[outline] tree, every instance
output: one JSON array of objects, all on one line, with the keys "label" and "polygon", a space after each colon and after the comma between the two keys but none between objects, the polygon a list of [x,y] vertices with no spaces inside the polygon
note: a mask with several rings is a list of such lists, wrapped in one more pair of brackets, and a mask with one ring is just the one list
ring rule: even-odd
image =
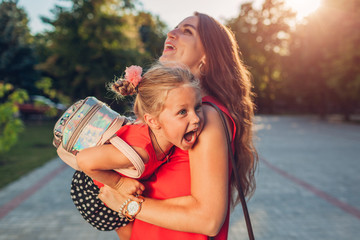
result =
[{"label": "tree", "polygon": [[21,120],[16,117],[16,113],[18,112],[17,104],[22,102],[28,98],[26,91],[22,89],[18,89],[14,90],[14,87],[9,83],[3,84],[5,83],[0,82],[0,97],[3,101],[0,104],[0,154],[7,151],[16,143],[18,139],[18,135],[23,129],[23,124]]},{"label": "tree", "polygon": [[34,67],[37,62],[31,44],[31,36],[27,25],[28,23],[28,19],[26,14],[23,9],[19,8],[17,5],[17,1],[13,0],[5,0],[0,3],[0,81],[7,83],[11,83],[14,87],[26,89],[30,93],[36,92],[35,83],[38,80],[39,76]]},{"label": "tree", "polygon": [[55,16],[53,20],[44,18],[43,20],[52,25],[54,30],[46,33],[42,38],[48,50],[46,60],[38,66],[44,75],[53,79],[54,87],[66,95],[71,96],[73,100],[92,95],[106,101],[104,97],[106,93],[105,84],[124,71],[126,66],[135,64],[144,66],[152,60],[152,56],[158,49],[152,48],[149,43],[142,40],[153,41],[154,46],[161,40],[161,30],[164,26],[161,22],[153,18],[150,14],[144,13],[139,14],[135,11],[133,1],[115,0],[73,0],[73,5],[70,10],[57,6],[53,11]]},{"label": "tree", "polygon": [[149,12],[139,12],[137,16],[137,24],[139,29],[139,33],[145,49],[151,58],[156,58],[160,57],[163,46],[165,40],[165,36],[164,31],[166,29],[166,25],[157,17],[152,16]]},{"label": "tree", "polygon": [[298,25],[295,31],[291,34],[291,38],[289,40],[289,55],[284,58],[283,61],[284,70],[286,75],[286,87],[290,93],[296,93],[293,97],[294,105],[296,105],[299,110],[312,113],[313,112],[318,113],[322,118],[326,117],[328,105],[329,90],[326,85],[326,80],[322,73],[322,65],[325,61],[323,52],[324,52],[323,43],[324,37],[323,34],[325,33],[319,30],[323,28],[317,24],[311,24],[307,23],[302,25]]},{"label": "tree", "polygon": [[22,122],[16,115],[18,111],[17,104],[21,103],[28,98],[27,91],[31,92],[35,90],[34,82],[36,81],[38,76],[34,66],[36,62],[32,49],[30,45],[31,38],[29,30],[27,26],[28,20],[26,14],[22,9],[17,7],[17,1],[4,1],[0,2],[0,154],[9,150],[17,141],[18,134],[23,130],[23,126]]},{"label": "tree", "polygon": [[324,6],[317,16],[315,15],[313,21],[324,23],[326,34],[326,39],[324,39],[324,46],[327,50],[324,54],[325,64],[322,64],[324,76],[327,80],[326,85],[336,93],[337,99],[336,99],[340,106],[340,110],[343,115],[345,120],[349,121],[352,113],[359,107],[360,97],[360,51],[359,47],[360,43],[360,20],[358,16],[360,15],[360,2],[357,0],[348,0],[345,5],[341,0],[331,0],[324,2]]},{"label": "tree", "polygon": [[284,64],[289,75],[288,88],[297,91],[297,99],[300,104],[307,106],[307,110],[315,110],[323,119],[328,113],[335,112],[341,112],[346,120],[350,120],[350,115],[359,106],[360,94],[360,50],[358,47],[360,43],[360,33],[354,29],[360,29],[360,19],[357,17],[360,13],[360,5],[359,1],[351,0],[344,5],[342,1],[336,0],[323,1],[323,7],[314,14],[308,17],[306,23],[298,26],[296,30],[292,35],[289,43],[290,47],[290,55],[285,59]]},{"label": "tree", "polygon": [[242,5],[238,17],[228,21],[228,24],[235,33],[236,38],[239,44],[240,50],[242,51],[245,63],[249,66],[254,79],[255,91],[257,95],[257,101],[260,111],[274,113],[274,103],[281,89],[282,77],[281,58],[287,51],[287,40],[290,30],[289,21],[295,17],[295,14],[285,7],[283,0],[265,0],[261,8],[256,10],[251,2]]}]

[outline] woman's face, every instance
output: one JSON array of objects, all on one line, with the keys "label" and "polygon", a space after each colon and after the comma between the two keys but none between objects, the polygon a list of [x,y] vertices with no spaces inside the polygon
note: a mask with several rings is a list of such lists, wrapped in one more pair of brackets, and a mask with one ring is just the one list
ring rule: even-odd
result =
[{"label": "woman's face", "polygon": [[192,16],[185,19],[174,29],[167,34],[167,38],[165,42],[164,49],[162,55],[159,60],[161,62],[170,61],[179,62],[188,66],[193,74],[196,76],[199,76],[199,71],[200,63],[203,62],[205,63],[205,55],[203,46],[200,40],[200,37],[198,31],[198,26],[199,18],[196,16]]}]

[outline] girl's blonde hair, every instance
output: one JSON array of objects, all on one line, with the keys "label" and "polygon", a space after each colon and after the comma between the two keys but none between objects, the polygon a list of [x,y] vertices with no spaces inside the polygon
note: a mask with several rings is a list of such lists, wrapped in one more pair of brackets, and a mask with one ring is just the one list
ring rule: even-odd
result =
[{"label": "girl's blonde hair", "polygon": [[133,110],[138,119],[144,122],[143,116],[146,112],[157,118],[163,109],[165,101],[170,90],[180,87],[193,87],[200,93],[200,89],[199,82],[190,71],[187,66],[176,63],[160,63],[158,62],[151,67],[142,77],[140,82],[136,88],[133,84],[122,78],[117,79],[111,86],[112,91],[121,96],[137,94],[134,104]]}]

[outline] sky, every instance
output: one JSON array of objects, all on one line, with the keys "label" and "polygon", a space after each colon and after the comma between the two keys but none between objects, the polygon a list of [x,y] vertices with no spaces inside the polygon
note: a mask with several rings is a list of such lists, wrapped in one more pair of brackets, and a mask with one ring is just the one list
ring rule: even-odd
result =
[{"label": "sky", "polygon": [[[237,16],[239,12],[240,5],[248,0],[178,0],[174,1],[170,0],[138,0],[143,3],[143,9],[151,12],[154,14],[159,15],[160,19],[168,25],[170,29],[175,27],[178,23],[186,17],[191,15],[196,11],[208,14],[221,22],[225,19]],[[32,33],[44,31],[47,27],[40,21],[40,16],[53,17],[50,11],[56,4],[60,5],[69,6],[68,2],[60,0],[19,0],[19,6],[23,7],[27,13],[30,20],[29,26]],[[258,0],[254,2],[260,1]]]}]

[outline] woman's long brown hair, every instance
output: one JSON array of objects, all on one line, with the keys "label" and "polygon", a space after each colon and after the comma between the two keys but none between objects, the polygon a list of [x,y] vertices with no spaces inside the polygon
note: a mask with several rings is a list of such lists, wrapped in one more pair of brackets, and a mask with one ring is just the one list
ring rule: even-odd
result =
[{"label": "woman's long brown hair", "polygon": [[[208,15],[195,12],[195,16],[199,17],[199,23],[198,30],[205,52],[206,61],[205,65],[201,68],[202,76],[200,80],[202,88],[211,96],[215,97],[219,101],[228,109],[236,124],[235,149],[235,158],[236,164],[235,169],[239,174],[242,188],[246,197],[250,198],[256,187],[254,175],[259,157],[253,144],[252,131],[254,111],[253,95],[251,91],[251,81],[249,72],[241,61],[239,48],[232,31]],[[234,190],[236,185],[234,175],[232,175],[231,182],[232,190]],[[236,199],[232,194],[232,201],[235,205],[240,201],[239,196]]]}]

